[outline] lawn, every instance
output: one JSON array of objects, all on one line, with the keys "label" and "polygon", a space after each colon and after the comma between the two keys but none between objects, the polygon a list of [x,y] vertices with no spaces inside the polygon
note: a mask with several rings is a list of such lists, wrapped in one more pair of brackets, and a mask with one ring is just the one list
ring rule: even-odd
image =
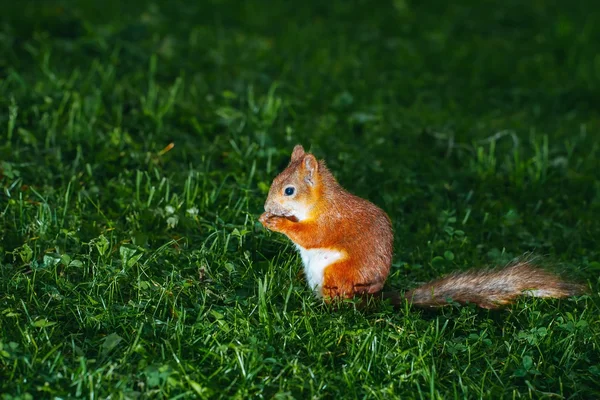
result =
[{"label": "lawn", "polygon": [[[42,1],[4,3],[0,26],[0,399],[77,398],[509,398],[599,398],[600,389],[600,10],[595,2],[357,1],[115,1]],[[307,288],[298,255],[286,237],[267,231],[257,222],[272,178],[287,164],[291,150],[298,142],[325,160],[344,187],[382,207],[393,219],[396,252],[386,290],[403,291],[455,270],[501,264],[526,253],[537,255],[542,264],[588,286],[589,294],[561,301],[523,299],[507,310],[491,311],[455,305],[434,311],[376,303],[361,309],[351,302],[337,307],[325,306]]]}]

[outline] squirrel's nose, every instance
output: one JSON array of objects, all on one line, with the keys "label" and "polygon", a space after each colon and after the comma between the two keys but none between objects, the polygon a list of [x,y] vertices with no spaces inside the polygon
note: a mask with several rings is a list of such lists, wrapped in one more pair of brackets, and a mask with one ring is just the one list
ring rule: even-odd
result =
[{"label": "squirrel's nose", "polygon": [[264,211],[269,213],[272,208],[271,201],[270,203],[267,199],[267,201],[265,201],[264,206]]},{"label": "squirrel's nose", "polygon": [[284,209],[281,205],[274,201],[266,201],[265,204],[264,208],[265,212],[268,212],[277,215],[283,215],[284,213]]}]

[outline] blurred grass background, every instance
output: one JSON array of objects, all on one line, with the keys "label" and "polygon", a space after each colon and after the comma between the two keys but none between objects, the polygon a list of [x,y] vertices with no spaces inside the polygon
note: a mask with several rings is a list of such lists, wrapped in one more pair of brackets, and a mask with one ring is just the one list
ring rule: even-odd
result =
[{"label": "blurred grass background", "polygon": [[[600,218],[599,144],[600,10],[592,2],[356,1],[306,2],[216,1],[60,1],[5,3],[0,18],[0,345],[0,388],[3,398],[164,397],[390,398],[597,397],[600,388],[598,293]],[[257,222],[271,179],[284,167],[295,143],[301,143],[326,161],[345,188],[384,207],[394,222],[397,249],[388,288],[403,290],[456,269],[502,263],[531,250],[568,277],[589,283],[591,294],[575,301],[548,302],[525,299],[509,311],[494,313],[463,306],[432,313],[409,309],[396,312],[381,305],[369,311],[333,310],[314,299],[304,282],[298,258],[285,238],[265,232]]]}]

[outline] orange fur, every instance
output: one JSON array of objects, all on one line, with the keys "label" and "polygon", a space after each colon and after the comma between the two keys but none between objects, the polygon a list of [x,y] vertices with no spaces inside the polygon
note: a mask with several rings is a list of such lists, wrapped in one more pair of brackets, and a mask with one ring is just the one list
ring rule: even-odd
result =
[{"label": "orange fur", "polygon": [[[323,283],[320,290],[323,297],[352,297],[356,294],[367,292],[372,293],[379,291],[388,275],[392,256],[393,234],[390,221],[386,214],[372,203],[351,194],[341,187],[322,161],[315,164],[316,172],[313,176],[314,183],[310,185],[305,180],[307,173],[304,162],[308,157],[311,163],[314,156],[304,153],[303,148],[296,146],[290,164],[273,182],[265,207],[266,212],[259,219],[268,229],[285,234],[293,242],[305,249],[327,249],[340,250],[345,253],[345,257],[334,264],[327,266],[323,272]],[[287,213],[282,190],[289,184],[295,185],[299,199],[309,211],[306,219],[295,222],[288,216],[277,215]]]}]

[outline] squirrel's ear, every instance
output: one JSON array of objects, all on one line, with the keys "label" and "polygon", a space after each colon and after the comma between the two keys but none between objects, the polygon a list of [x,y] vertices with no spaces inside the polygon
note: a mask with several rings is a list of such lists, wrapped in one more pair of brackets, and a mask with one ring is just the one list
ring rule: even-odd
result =
[{"label": "squirrel's ear", "polygon": [[302,163],[305,174],[304,180],[311,186],[313,186],[315,182],[314,178],[318,170],[319,165],[315,157],[311,154],[307,154],[304,158]]},{"label": "squirrel's ear", "polygon": [[300,159],[305,155],[305,151],[302,145],[296,145],[293,150],[291,157],[291,162],[294,162]]}]

